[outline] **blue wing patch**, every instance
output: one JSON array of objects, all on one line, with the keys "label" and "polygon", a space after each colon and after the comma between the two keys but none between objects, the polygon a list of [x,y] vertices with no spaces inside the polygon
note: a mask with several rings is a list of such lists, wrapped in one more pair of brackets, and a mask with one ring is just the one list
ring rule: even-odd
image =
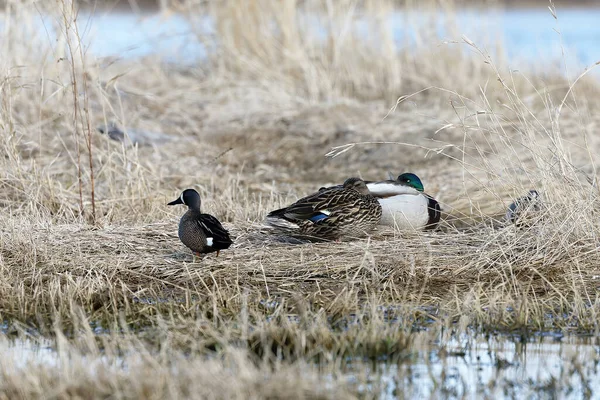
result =
[{"label": "blue wing patch", "polygon": [[313,222],[317,222],[325,219],[328,218],[328,215],[324,214],[319,214],[314,216],[308,219]]}]

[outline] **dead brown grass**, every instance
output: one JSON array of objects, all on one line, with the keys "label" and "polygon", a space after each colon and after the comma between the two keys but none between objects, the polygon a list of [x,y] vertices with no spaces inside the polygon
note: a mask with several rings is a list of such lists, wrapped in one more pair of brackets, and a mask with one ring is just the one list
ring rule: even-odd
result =
[{"label": "dead brown grass", "polygon": [[[65,63],[61,45],[50,49],[46,38],[32,33],[39,8],[17,2],[5,20],[14,22],[2,40],[0,131],[0,316],[12,326],[32,326],[66,349],[61,354],[72,362],[67,370],[42,368],[14,374],[1,363],[3,397],[43,397],[47,388],[59,386],[54,397],[103,397],[116,390],[123,398],[208,397],[348,398],[338,366],[346,356],[405,358],[419,341],[432,340],[442,329],[553,330],[597,332],[599,270],[596,165],[598,148],[597,83],[585,75],[576,85],[562,78],[511,73],[467,37],[454,47],[399,49],[380,20],[395,6],[390,2],[367,2],[358,10],[355,2],[287,2],[284,8],[267,1],[210,3],[205,10],[217,20],[218,47],[198,68],[170,68],[151,58],[141,63],[126,61],[109,64],[77,52]],[[265,213],[326,184],[337,183],[352,175],[375,179],[411,170],[423,178],[427,191],[442,202],[446,217],[439,230],[429,233],[400,233],[380,229],[367,241],[298,245],[285,244],[261,229]],[[175,235],[180,210],[165,207],[184,187],[196,187],[202,196],[204,209],[221,219],[236,238],[233,248],[195,263]],[[86,120],[73,120],[73,110],[85,103],[93,127],[115,119],[124,127],[160,132],[172,139],[163,143],[124,145],[97,133],[86,147]],[[500,221],[510,200],[534,187],[542,193],[546,207],[538,223],[522,230]],[[102,362],[96,372],[78,366],[110,349],[127,362],[127,379]],[[88,331],[90,322],[116,332],[135,331],[130,335],[111,334],[103,343]],[[359,12],[367,20],[368,40],[347,28]],[[313,15],[326,28],[323,40],[316,40],[305,15]],[[47,6],[58,31],[71,16]],[[80,336],[93,343],[91,355],[69,346]],[[90,219],[92,186],[88,155],[93,162],[96,219]],[[433,330],[427,340],[411,331],[414,324],[426,324]],[[80,99],[73,95],[73,78],[89,82]],[[190,1],[185,8],[193,21],[200,6]],[[307,366],[316,360],[325,360],[320,374]],[[84,160],[78,185],[77,147]],[[79,212],[79,188],[82,192],[84,215]]]}]

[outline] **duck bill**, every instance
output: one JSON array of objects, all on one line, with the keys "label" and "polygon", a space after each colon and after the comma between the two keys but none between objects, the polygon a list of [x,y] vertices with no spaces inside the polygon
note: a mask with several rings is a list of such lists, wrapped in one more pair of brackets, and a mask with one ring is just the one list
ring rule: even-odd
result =
[{"label": "duck bill", "polygon": [[169,205],[173,205],[184,204],[182,200],[180,199],[182,198],[179,198],[175,200],[168,203],[166,204]]}]

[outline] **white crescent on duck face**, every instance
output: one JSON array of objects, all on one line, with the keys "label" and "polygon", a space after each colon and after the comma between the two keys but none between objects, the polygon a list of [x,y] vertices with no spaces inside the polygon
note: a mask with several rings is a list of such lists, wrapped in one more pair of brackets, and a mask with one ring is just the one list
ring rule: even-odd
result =
[{"label": "white crescent on duck face", "polygon": [[438,202],[430,196],[423,192],[423,186],[419,178],[415,175],[410,173],[400,175],[397,180],[388,180],[377,182],[368,182],[367,186],[369,190],[382,206],[382,216],[380,224],[394,227],[401,230],[413,230],[434,229],[441,217],[441,210]]}]

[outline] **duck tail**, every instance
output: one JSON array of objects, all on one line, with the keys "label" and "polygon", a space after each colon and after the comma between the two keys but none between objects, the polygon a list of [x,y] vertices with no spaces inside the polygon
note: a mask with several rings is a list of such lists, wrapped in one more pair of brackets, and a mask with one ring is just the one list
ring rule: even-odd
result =
[{"label": "duck tail", "polygon": [[273,228],[281,230],[287,230],[287,231],[299,229],[299,226],[285,217],[285,213],[286,209],[282,207],[282,209],[271,211],[267,216],[265,222],[267,226]]},{"label": "duck tail", "polygon": [[294,231],[299,229],[298,225],[294,223],[281,218],[267,216],[266,221],[267,226],[277,229],[281,230],[290,231]]}]

